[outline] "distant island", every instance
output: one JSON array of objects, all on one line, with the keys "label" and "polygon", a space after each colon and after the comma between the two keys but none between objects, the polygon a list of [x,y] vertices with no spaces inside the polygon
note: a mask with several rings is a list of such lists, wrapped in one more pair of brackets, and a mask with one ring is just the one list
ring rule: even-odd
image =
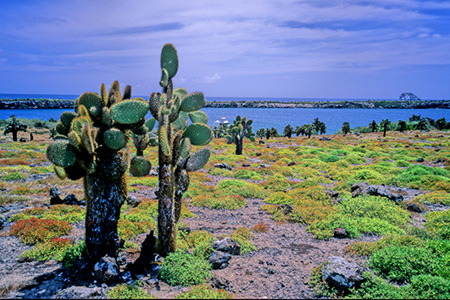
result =
[{"label": "distant island", "polygon": [[[218,108],[310,108],[355,109],[445,109],[450,109],[450,100],[413,100],[409,99],[407,100],[372,100],[350,101],[294,101],[290,102],[272,101],[208,101],[205,107]],[[6,99],[0,99],[0,109],[70,109],[74,107],[74,100],[56,99]]]}]

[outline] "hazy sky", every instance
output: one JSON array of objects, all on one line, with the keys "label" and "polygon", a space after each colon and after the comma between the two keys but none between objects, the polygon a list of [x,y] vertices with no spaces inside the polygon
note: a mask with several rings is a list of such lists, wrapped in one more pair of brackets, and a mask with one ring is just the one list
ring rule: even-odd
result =
[{"label": "hazy sky", "polygon": [[80,94],[85,91],[99,91],[102,82],[109,86],[117,79],[123,88],[127,83],[133,86],[133,95],[147,95],[160,89],[158,84],[160,76],[159,55],[164,43],[172,43],[177,48],[180,62],[178,73],[174,79],[175,87],[186,87],[190,92],[201,91],[207,96],[216,97],[366,98],[386,98],[397,99],[402,92],[412,92],[424,99],[450,99],[450,1],[382,0],[306,0],[302,1],[278,0],[197,0],[167,1],[63,0],[0,0],[0,93],[45,93]]}]

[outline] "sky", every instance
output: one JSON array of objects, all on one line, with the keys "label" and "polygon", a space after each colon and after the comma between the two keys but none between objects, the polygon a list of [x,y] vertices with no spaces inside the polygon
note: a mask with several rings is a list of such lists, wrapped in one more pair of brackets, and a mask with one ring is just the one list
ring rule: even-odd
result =
[{"label": "sky", "polygon": [[128,84],[132,86],[134,95],[149,95],[153,92],[160,92],[160,52],[164,43],[172,43],[178,51],[179,69],[173,80],[175,87],[184,87],[190,92],[200,91],[209,97],[398,99],[402,92],[411,92],[423,99],[450,99],[450,1],[382,0],[189,0],[129,0],[125,1],[111,0],[0,0],[0,93],[63,94],[80,94],[86,91],[99,92],[102,82],[108,87],[117,79],[123,88]]}]

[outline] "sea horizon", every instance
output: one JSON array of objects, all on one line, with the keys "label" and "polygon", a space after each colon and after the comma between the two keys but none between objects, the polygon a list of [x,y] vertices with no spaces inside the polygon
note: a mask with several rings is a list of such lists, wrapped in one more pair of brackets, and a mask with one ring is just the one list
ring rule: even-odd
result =
[{"label": "sea horizon", "polygon": [[[205,96],[206,100],[209,101],[225,102],[226,101],[260,101],[283,102],[321,102],[358,101],[392,101],[401,100],[398,98],[332,98],[328,98],[300,97],[298,98],[282,97],[223,97]],[[71,100],[75,100],[81,95],[69,94],[30,94],[8,93],[0,93],[0,99],[56,99]],[[423,101],[427,101],[446,100],[448,99],[420,99]],[[149,99],[149,96],[136,95],[135,97],[140,97],[147,100]]]}]

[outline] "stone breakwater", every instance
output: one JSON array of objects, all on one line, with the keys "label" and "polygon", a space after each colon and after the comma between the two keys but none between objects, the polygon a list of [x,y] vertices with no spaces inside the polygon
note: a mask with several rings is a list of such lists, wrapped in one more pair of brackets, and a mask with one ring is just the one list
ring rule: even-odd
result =
[{"label": "stone breakwater", "polygon": [[64,109],[68,108],[69,109],[74,108],[74,100],[52,99],[16,99],[8,100],[2,99],[4,100],[0,100],[0,109]]},{"label": "stone breakwater", "polygon": [[[450,100],[425,100],[413,101],[391,100],[380,100],[372,101],[349,101],[327,102],[294,102],[260,101],[208,101],[205,107],[218,108],[316,108],[339,109],[428,109],[450,109]],[[52,99],[0,99],[0,109],[31,109],[35,108],[40,109],[70,109],[74,108],[74,100]]]}]

